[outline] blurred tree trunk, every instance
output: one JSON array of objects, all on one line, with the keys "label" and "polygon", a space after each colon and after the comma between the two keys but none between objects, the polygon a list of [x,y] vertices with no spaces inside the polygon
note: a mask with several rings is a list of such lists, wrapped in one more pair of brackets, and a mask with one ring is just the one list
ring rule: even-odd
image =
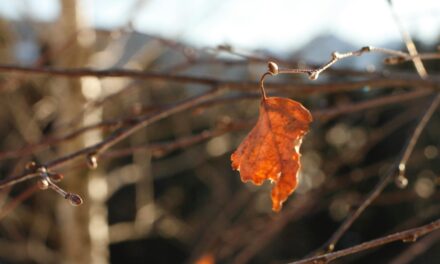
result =
[{"label": "blurred tree trunk", "polygon": [[[62,257],[64,263],[91,263],[91,242],[89,232],[89,203],[85,203],[79,207],[74,207],[64,200],[59,198],[58,205],[58,209],[59,225],[61,237]],[[80,42],[80,35],[84,26],[81,22],[81,15],[79,12],[80,1],[72,0],[63,0],[61,3],[61,13],[53,41],[52,46],[57,53],[54,62],[57,66],[69,68],[76,67],[86,64],[90,52]],[[60,103],[60,112],[58,113],[60,125],[70,121],[79,115],[84,104],[85,100],[81,93],[81,83],[80,79],[76,79],[56,78],[52,83],[52,91],[58,99]],[[84,170],[73,174],[67,172],[63,183],[67,191],[78,193],[83,196],[87,193],[88,177],[87,172]],[[59,148],[59,155],[64,155],[80,149],[84,147],[84,137],[78,137],[78,138],[67,142]],[[76,127],[67,127],[68,130],[72,130]],[[63,47],[68,43],[68,48]],[[79,121],[78,126],[83,125]],[[62,49],[62,53],[58,51]]]}]

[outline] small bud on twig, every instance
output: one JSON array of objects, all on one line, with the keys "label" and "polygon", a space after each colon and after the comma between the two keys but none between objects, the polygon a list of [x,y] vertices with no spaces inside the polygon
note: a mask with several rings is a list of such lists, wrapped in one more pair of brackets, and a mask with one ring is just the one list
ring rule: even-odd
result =
[{"label": "small bud on twig", "polygon": [[408,179],[403,175],[399,175],[395,180],[395,183],[397,187],[403,189],[407,187],[408,183]]},{"label": "small bud on twig", "polygon": [[327,250],[327,252],[333,252],[335,248],[335,246],[332,242],[332,244],[328,245]]},{"label": "small bud on twig", "polygon": [[77,194],[67,192],[63,189],[54,183],[53,181],[59,181],[64,178],[63,174],[58,173],[54,173],[48,172],[47,168],[44,166],[42,166],[37,169],[37,172],[40,174],[41,178],[38,182],[38,187],[43,190],[45,190],[49,188],[53,190],[66,199],[68,199],[71,204],[75,206],[81,205],[83,202],[82,198]]},{"label": "small bud on twig", "polygon": [[268,64],[268,72],[272,75],[277,75],[279,73],[279,69],[277,64],[275,62],[269,61]]},{"label": "small bud on twig", "polygon": [[26,162],[25,169],[28,170],[36,170],[37,168],[37,163],[35,161],[31,161],[27,163]]},{"label": "small bud on twig", "polygon": [[86,156],[86,160],[87,164],[90,169],[96,169],[98,167],[98,163],[96,153],[91,153]]},{"label": "small bud on twig", "polygon": [[47,172],[48,174],[47,169],[45,166],[40,166],[39,168],[38,166],[37,173],[38,171],[43,178],[47,178],[48,177]]},{"label": "small bud on twig", "polygon": [[336,52],[332,52],[331,56],[332,56],[333,59],[339,59],[340,55],[340,53]]},{"label": "small bud on twig", "polygon": [[48,189],[49,185],[49,183],[46,179],[42,179],[38,181],[37,184],[39,188],[39,189],[44,190]]},{"label": "small bud on twig", "polygon": [[83,203],[83,199],[77,194],[72,193],[68,193],[65,195],[65,199],[68,199],[71,204],[71,205],[76,206],[78,206],[82,204]]},{"label": "small bud on twig", "polygon": [[60,173],[49,173],[48,175],[53,182],[60,182],[64,177],[64,175]]}]

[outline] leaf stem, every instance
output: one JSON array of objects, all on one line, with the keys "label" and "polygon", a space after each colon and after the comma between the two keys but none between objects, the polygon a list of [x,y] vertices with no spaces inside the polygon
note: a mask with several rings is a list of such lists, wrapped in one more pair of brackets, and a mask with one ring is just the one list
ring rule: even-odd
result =
[{"label": "leaf stem", "polygon": [[260,89],[262,97],[262,100],[266,100],[267,98],[266,92],[264,86],[264,81],[266,77],[266,76],[271,75],[273,74],[269,72],[265,72],[260,79]]}]

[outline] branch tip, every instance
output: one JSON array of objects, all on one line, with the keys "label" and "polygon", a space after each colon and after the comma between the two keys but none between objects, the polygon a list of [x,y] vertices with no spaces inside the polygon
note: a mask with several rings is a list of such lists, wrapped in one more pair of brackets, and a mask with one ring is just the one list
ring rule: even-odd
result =
[{"label": "branch tip", "polygon": [[63,174],[58,173],[54,173],[48,172],[48,170],[45,166],[41,166],[36,169],[36,171],[40,174],[41,178],[38,182],[38,186],[41,190],[45,190],[50,188],[66,199],[68,199],[70,203],[74,206],[78,206],[82,204],[83,203],[83,199],[77,194],[71,193],[66,191],[54,183],[63,179]]},{"label": "branch tip", "polygon": [[64,198],[69,200],[70,204],[74,206],[78,206],[82,204],[83,203],[83,199],[78,194],[70,193],[66,193],[65,197]]},{"label": "branch tip", "polygon": [[402,189],[406,188],[409,182],[407,178],[402,174],[403,175],[397,175],[399,176],[395,179],[395,183],[398,188]]}]

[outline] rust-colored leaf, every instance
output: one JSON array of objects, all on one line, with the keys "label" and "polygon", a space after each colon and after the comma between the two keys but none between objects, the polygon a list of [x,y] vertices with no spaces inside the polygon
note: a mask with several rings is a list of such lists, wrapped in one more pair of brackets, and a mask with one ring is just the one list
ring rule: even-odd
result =
[{"label": "rust-colored leaf", "polygon": [[299,150],[303,137],[308,131],[312,117],[309,111],[299,103],[291,99],[274,97],[268,97],[262,99],[260,106],[260,110],[258,122],[252,130],[243,141],[231,157],[233,170],[234,169],[239,171],[243,182],[251,181],[257,185],[261,185],[264,181],[269,179],[275,184],[272,189],[272,209],[278,212],[281,208],[283,203],[296,188],[298,183],[298,174],[300,167],[300,155]]}]

